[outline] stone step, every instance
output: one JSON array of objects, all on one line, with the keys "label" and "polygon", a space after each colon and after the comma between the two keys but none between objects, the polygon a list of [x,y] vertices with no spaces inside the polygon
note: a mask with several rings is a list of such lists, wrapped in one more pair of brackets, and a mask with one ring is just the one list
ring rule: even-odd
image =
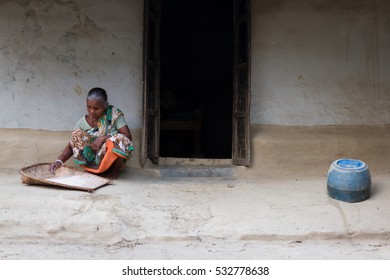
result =
[{"label": "stone step", "polygon": [[234,177],[236,174],[236,166],[230,166],[232,165],[228,166],[161,166],[156,169],[157,173],[161,177],[230,177]]}]

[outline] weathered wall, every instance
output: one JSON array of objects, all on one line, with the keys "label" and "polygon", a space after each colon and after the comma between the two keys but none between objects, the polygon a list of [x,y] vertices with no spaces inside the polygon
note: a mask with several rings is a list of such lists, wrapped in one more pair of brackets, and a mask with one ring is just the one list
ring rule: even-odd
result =
[{"label": "weathered wall", "polygon": [[[252,0],[252,95],[251,112],[252,134],[252,166],[244,171],[249,175],[271,174],[277,166],[277,173],[289,173],[301,170],[314,174],[325,172],[330,162],[338,157],[358,157],[380,170],[390,160],[386,153],[389,134],[390,122],[390,2],[378,0]],[[140,131],[142,120],[142,64],[143,0],[80,0],[70,1],[48,0],[0,0],[0,124],[2,139],[10,149],[4,156],[0,165],[9,166],[12,159],[16,166],[54,159],[60,150],[74,124],[85,112],[85,96],[90,87],[99,86],[107,89],[111,103],[119,106],[125,113],[127,121],[134,135],[136,147],[140,147]],[[49,145],[41,143],[40,139],[46,135],[44,130],[58,130],[49,134],[55,141]],[[6,128],[28,128],[11,132]],[[31,136],[33,143],[26,141],[26,136]],[[130,164],[137,165],[139,160],[132,160]]]},{"label": "weathered wall", "polygon": [[252,0],[252,101],[251,124],[304,125],[381,125],[390,124],[390,2],[385,0]]},{"label": "weathered wall", "polygon": [[[252,97],[251,124],[304,125],[381,125],[390,123],[390,78],[390,2],[383,0],[252,0]],[[119,105],[124,111],[130,127],[140,129],[142,121],[142,35],[143,0],[116,0],[112,1],[94,0],[61,1],[55,0],[0,0],[0,109],[1,113],[0,128],[30,128],[54,130],[71,130],[76,120],[85,112],[85,95],[91,87],[100,86],[107,89],[111,103]]]},{"label": "weathered wall", "polygon": [[30,128],[62,131],[73,129],[75,123],[85,112],[85,97],[89,89],[96,86],[104,87],[109,95],[109,101],[123,110],[130,128],[141,128],[142,105],[142,56],[143,0],[80,0],[70,1],[48,0],[0,0],[0,128]]},{"label": "weathered wall", "polygon": [[[362,160],[368,165],[373,176],[381,174],[389,174],[390,158],[390,126],[286,126],[264,125],[255,125],[251,127],[252,139],[252,158],[250,167],[241,169],[241,175],[248,177],[270,176],[279,177],[299,178],[303,176],[326,176],[331,163],[336,160],[342,158],[350,158]],[[373,180],[375,185],[375,177]]]}]

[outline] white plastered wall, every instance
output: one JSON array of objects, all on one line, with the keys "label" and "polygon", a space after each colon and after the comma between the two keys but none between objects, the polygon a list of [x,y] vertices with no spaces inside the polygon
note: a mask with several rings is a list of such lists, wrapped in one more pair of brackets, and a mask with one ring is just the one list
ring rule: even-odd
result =
[{"label": "white plastered wall", "polygon": [[110,102],[123,110],[130,128],[140,128],[142,112],[142,50],[143,0],[116,0],[110,1],[92,0],[59,1],[51,0],[12,0],[8,1],[0,1],[0,95],[0,128],[28,128],[61,131],[73,129],[75,123],[85,112],[85,98],[89,89],[96,86],[102,87],[107,90]]},{"label": "white plastered wall", "polygon": [[[390,78],[390,3],[383,0],[358,1],[312,0],[258,0],[252,1],[252,82],[251,91],[252,95],[251,124],[298,125],[377,125],[388,124],[390,119]],[[142,58],[143,0],[123,1],[80,0],[63,2],[50,0],[37,1],[11,0],[0,2],[0,93],[0,127],[5,128],[28,128],[54,130],[70,130],[79,117],[85,113],[85,96],[90,87],[101,86],[108,90],[110,102],[122,109],[131,128],[140,129],[142,121]]]},{"label": "white plastered wall", "polygon": [[252,97],[251,120],[252,124],[265,124],[294,126],[331,125],[381,125],[390,124],[390,2],[383,0],[345,0],[341,1],[329,0],[252,0]]}]

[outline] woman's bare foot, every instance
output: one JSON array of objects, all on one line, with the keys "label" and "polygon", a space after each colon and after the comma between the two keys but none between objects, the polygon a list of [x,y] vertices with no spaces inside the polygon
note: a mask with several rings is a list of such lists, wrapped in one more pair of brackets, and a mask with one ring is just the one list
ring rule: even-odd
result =
[{"label": "woman's bare foot", "polygon": [[101,176],[108,179],[113,180],[115,180],[119,178],[120,172],[121,171],[113,170],[109,170],[99,175]]},{"label": "woman's bare foot", "polygon": [[106,178],[112,180],[118,179],[121,172],[122,163],[122,159],[121,158],[117,158],[119,159],[116,159],[110,168],[105,172],[99,175]]}]

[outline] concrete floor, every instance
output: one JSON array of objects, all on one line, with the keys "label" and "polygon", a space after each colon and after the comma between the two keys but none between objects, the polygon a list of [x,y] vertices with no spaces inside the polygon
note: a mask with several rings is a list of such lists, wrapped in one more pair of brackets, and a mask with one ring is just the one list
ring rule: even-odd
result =
[{"label": "concrete floor", "polygon": [[326,191],[326,176],[316,177],[298,176],[282,178],[269,178],[247,179],[231,177],[160,177],[151,172],[131,167],[124,172],[119,180],[92,193],[50,187],[22,185],[17,169],[0,169],[0,259],[278,259],[390,259],[390,174],[371,175],[373,183],[370,199],[358,203],[346,203],[328,198]]}]

